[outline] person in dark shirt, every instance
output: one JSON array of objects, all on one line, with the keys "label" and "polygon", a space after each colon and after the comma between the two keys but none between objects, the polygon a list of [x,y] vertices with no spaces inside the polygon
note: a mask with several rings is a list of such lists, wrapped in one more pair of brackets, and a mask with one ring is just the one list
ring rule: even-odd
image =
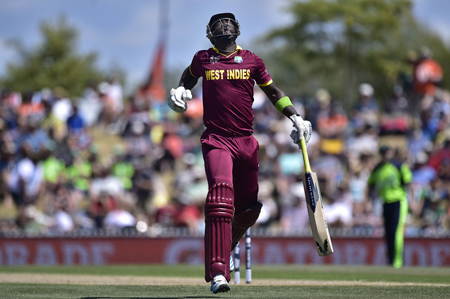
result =
[{"label": "person in dark shirt", "polygon": [[209,189],[205,205],[205,280],[211,283],[211,292],[216,293],[229,291],[230,271],[230,253],[247,230],[256,222],[262,206],[258,199],[258,143],[252,135],[254,116],[252,108],[255,81],[265,93],[276,108],[280,112],[291,120],[295,129],[291,132],[291,137],[297,145],[303,137],[307,143],[311,136],[311,123],[302,119],[285,93],[275,86],[262,60],[255,54],[238,46],[236,40],[240,33],[240,26],[233,13],[221,13],[211,17],[207,27],[207,35],[214,47],[196,53],[189,67],[185,69],[181,77],[178,88],[171,89],[168,101],[169,107],[180,114],[187,110],[187,101],[192,99],[191,89],[195,86],[199,78],[203,77],[203,121],[206,128],[201,137],[202,150]]}]

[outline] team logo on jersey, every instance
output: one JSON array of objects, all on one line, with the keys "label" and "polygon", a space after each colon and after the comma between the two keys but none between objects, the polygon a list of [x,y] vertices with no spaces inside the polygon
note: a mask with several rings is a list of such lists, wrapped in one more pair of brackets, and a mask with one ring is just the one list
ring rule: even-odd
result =
[{"label": "team logo on jersey", "polygon": [[211,63],[213,64],[218,62],[220,58],[220,56],[211,56],[210,59],[210,63]]},{"label": "team logo on jersey", "polygon": [[242,63],[243,61],[242,57],[240,56],[235,56],[234,59],[235,62],[238,63]]}]

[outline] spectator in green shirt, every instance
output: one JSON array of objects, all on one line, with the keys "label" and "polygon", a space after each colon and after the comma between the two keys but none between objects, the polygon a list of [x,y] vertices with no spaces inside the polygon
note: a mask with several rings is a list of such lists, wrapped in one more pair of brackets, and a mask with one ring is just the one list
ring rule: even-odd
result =
[{"label": "spectator in green shirt", "polygon": [[127,160],[126,154],[123,148],[119,146],[115,146],[114,151],[114,163],[111,169],[111,173],[116,177],[120,179],[122,183],[124,188],[128,191],[132,190],[133,184],[132,179],[135,173],[135,169],[132,163]]}]

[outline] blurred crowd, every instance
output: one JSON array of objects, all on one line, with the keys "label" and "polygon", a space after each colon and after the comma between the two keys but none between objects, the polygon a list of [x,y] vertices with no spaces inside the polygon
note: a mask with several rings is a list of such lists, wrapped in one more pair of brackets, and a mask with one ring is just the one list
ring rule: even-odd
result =
[{"label": "blurred crowd", "polygon": [[[99,84],[89,84],[80,98],[73,98],[61,87],[24,93],[2,90],[0,101],[0,235],[7,236],[17,233],[53,235],[94,231],[98,229],[146,232],[162,231],[166,228],[183,228],[192,233],[201,234],[204,228],[203,207],[208,188],[204,172],[199,139],[203,131],[201,91],[197,88],[185,114],[177,114],[169,109],[165,100],[152,99],[143,92],[125,100],[120,82],[113,77]],[[444,76],[438,64],[424,48],[419,54],[411,53],[410,61],[413,71],[411,78],[402,78],[394,88],[390,98],[377,100],[377,93],[370,83],[362,83],[354,93],[356,100],[352,108],[345,112],[341,101],[332,96],[325,87],[318,90],[313,98],[295,98],[293,103],[304,118],[312,122],[314,133],[308,145],[312,169],[318,174],[329,228],[355,233],[361,230],[373,235],[382,234],[382,202],[368,200],[367,178],[379,159],[378,149],[383,144],[397,149],[397,158],[407,162],[413,173],[413,182],[408,190],[409,211],[405,236],[438,235],[448,234],[450,230],[450,93],[440,88]],[[291,122],[277,111],[261,91],[255,88],[254,121],[255,136],[259,143],[259,195],[264,207],[255,226],[285,234],[295,234],[310,230],[302,182],[303,166],[301,152],[290,140]]]}]

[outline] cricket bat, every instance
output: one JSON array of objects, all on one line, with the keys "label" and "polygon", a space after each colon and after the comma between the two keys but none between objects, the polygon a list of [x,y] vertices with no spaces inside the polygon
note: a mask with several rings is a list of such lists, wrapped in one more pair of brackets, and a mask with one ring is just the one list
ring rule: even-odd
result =
[{"label": "cricket bat", "polygon": [[324,213],[321,194],[316,173],[312,172],[310,167],[308,155],[304,138],[303,138],[300,145],[302,152],[305,170],[305,178],[303,182],[305,193],[308,212],[309,219],[314,241],[315,241],[319,256],[325,256],[333,253],[333,249],[327,224]]}]

